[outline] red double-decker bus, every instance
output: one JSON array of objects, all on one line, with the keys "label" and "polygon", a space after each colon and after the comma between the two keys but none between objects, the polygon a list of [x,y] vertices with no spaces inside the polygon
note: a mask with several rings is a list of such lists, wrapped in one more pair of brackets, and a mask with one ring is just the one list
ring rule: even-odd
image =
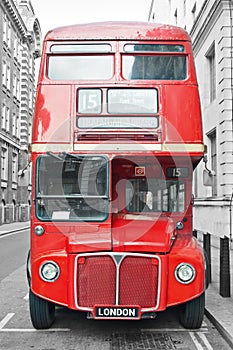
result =
[{"label": "red double-decker bus", "polygon": [[38,329],[50,327],[55,318],[55,305],[62,305],[74,310],[85,312],[90,319],[130,319],[153,318],[159,312],[173,305],[179,305],[179,315],[182,326],[190,328],[199,328],[203,320],[206,283],[205,258],[202,250],[192,232],[192,181],[193,171],[203,156],[204,150],[199,96],[190,38],[184,30],[173,26],[129,22],[109,22],[69,26],[50,31],[45,37],[39,77],[32,136],[32,191],[33,201],[31,217],[30,275],[30,312],[33,326]]}]

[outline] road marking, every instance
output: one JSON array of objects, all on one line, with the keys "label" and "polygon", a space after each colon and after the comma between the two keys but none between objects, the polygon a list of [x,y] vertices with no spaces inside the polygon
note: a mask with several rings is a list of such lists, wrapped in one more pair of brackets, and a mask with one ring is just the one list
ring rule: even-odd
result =
[{"label": "road marking", "polygon": [[196,347],[197,350],[203,350],[203,348],[201,344],[199,342],[197,338],[195,333],[191,332],[189,332],[191,338]]},{"label": "road marking", "polygon": [[213,350],[212,346],[211,345],[205,335],[200,333],[199,335],[202,340],[206,346],[208,350]]},{"label": "road marking", "polygon": [[16,313],[8,313],[5,317],[6,318],[2,318],[4,319],[0,322],[0,330],[4,327],[15,314]]},{"label": "road marking", "polygon": [[[211,345],[204,334],[200,332],[192,333],[194,332],[189,332],[191,338],[196,347],[197,350],[203,350],[205,349],[209,350],[213,350],[212,346]],[[199,342],[198,337],[201,339],[205,346],[203,347],[201,343]]]},{"label": "road marking", "polygon": [[[181,332],[196,333],[197,331],[196,329],[192,330],[193,329],[177,328],[154,328],[152,329],[140,329],[142,333],[143,332]],[[208,332],[208,328],[207,327],[203,327],[197,332],[200,333],[206,333]]]},{"label": "road marking", "polygon": [[10,320],[15,314],[16,313],[8,313],[3,319],[0,323],[0,332],[36,332],[40,331],[45,332],[68,332],[71,330],[68,328],[54,328],[39,330],[33,329],[35,328],[30,329],[10,328],[4,328],[4,327]]},{"label": "road marking", "polygon": [[0,329],[0,333],[3,332],[8,332],[12,333],[17,332],[25,332],[23,333],[30,332],[68,332],[71,330],[68,328],[59,328],[43,329],[39,330],[35,329],[23,329],[17,328],[19,329],[9,328],[2,328],[4,329]]}]

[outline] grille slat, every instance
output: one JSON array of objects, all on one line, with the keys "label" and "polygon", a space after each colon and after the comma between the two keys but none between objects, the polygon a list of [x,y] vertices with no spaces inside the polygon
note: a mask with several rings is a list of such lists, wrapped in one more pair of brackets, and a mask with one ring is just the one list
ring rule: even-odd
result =
[{"label": "grille slat", "polygon": [[[95,305],[115,305],[118,298],[120,305],[137,305],[143,308],[153,308],[157,304],[158,286],[158,262],[154,263],[155,258],[136,255],[126,255],[119,264],[119,259],[114,260],[114,254],[110,255],[91,255],[86,255],[82,263],[78,263],[77,270],[77,299],[79,307],[87,308],[91,308]],[[117,286],[117,270],[119,275],[119,290],[116,290]]]}]

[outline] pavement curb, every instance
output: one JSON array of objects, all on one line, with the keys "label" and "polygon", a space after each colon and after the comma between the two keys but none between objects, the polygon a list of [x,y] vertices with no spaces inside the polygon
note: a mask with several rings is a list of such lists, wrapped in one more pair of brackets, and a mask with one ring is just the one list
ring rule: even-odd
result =
[{"label": "pavement curb", "polygon": [[205,309],[205,314],[207,317],[216,328],[222,336],[224,339],[233,350],[233,338],[230,333],[226,330],[212,313],[206,308]]}]

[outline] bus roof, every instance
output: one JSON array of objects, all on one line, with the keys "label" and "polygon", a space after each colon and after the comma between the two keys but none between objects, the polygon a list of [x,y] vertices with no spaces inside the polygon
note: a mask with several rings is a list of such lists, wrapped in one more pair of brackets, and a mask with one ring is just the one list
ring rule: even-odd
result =
[{"label": "bus roof", "polygon": [[187,32],[181,28],[169,25],[144,22],[99,22],[93,23],[79,24],[56,28],[48,32],[45,38],[46,41],[60,40],[58,41],[67,40],[159,40],[164,41],[173,40],[190,41],[190,38]]}]

